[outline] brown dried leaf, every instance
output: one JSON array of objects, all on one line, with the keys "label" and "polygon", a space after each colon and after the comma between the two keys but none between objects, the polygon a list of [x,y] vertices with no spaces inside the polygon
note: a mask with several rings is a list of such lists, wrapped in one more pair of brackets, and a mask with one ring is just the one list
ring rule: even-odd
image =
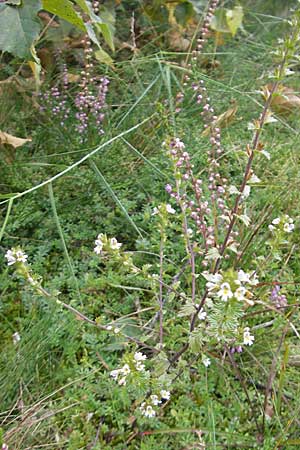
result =
[{"label": "brown dried leaf", "polygon": [[81,77],[80,76],[79,74],[68,73],[67,76],[68,83],[75,83],[79,82]]},{"label": "brown dried leaf", "polygon": [[33,140],[30,138],[24,138],[26,139],[16,137],[5,132],[0,131],[0,144],[6,144],[11,146],[15,148],[17,148],[23,145],[28,142],[30,142]]},{"label": "brown dried leaf", "polygon": [[[234,120],[238,107],[235,103],[234,106],[230,108],[226,111],[218,116],[216,120],[212,122],[212,127],[225,128]],[[210,133],[210,128],[208,127],[202,132],[202,136],[208,136]]]},{"label": "brown dried leaf", "polygon": [[168,37],[169,44],[172,49],[179,51],[186,51],[189,49],[190,45],[190,40],[182,36],[182,34],[176,29],[174,29],[169,32]]},{"label": "brown dried leaf", "polygon": [[[274,94],[271,103],[271,109],[278,114],[287,115],[300,109],[300,97],[296,94],[294,90],[283,85],[279,85],[276,92]],[[270,83],[262,88],[262,94],[265,99],[269,96],[272,86]]]}]

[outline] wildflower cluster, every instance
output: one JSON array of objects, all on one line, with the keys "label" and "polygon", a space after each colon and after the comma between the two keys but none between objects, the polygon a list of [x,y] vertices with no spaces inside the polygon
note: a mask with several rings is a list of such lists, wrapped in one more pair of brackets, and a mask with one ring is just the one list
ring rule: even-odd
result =
[{"label": "wildflower cluster", "polygon": [[[69,78],[67,66],[63,64],[61,81],[58,85],[53,87],[48,91],[40,93],[40,111],[43,113],[48,113],[57,118],[60,126],[69,130],[75,123],[75,130],[79,135],[80,142],[86,141],[90,129],[95,128],[100,135],[104,133],[102,125],[105,116],[104,112],[106,105],[106,97],[108,90],[109,80],[105,77],[93,76],[92,48],[90,40],[86,38],[82,40],[82,45],[84,46],[85,66],[80,75],[79,85],[80,89],[77,93],[74,99],[71,99],[69,92]],[[72,120],[68,120],[72,114]]]},{"label": "wildflower cluster", "polygon": [[99,234],[96,239],[95,242],[94,252],[97,254],[102,254],[103,252],[107,252],[109,253],[117,251],[121,248],[122,244],[118,242],[116,238],[107,238],[106,234]]},{"label": "wildflower cluster", "polygon": [[243,344],[246,345],[251,346],[253,344],[254,340],[254,336],[250,334],[250,329],[251,328],[248,327],[244,328],[243,337]]},{"label": "wildflower cluster", "polygon": [[175,214],[176,212],[174,208],[169,204],[165,204],[167,205],[159,205],[159,206],[154,208],[153,211],[152,215],[164,214],[165,213],[171,214]]},{"label": "wildflower cluster", "polygon": [[251,291],[251,286],[256,286],[259,282],[256,273],[247,273],[242,270],[235,272],[230,270],[223,274],[211,274],[207,272],[203,272],[202,274],[207,281],[206,286],[210,297],[216,298],[226,302],[230,300],[236,300],[240,302],[244,302],[248,305],[253,306],[254,302],[252,299],[253,295]]},{"label": "wildflower cluster", "polygon": [[[226,179],[223,179],[218,171],[209,174],[209,188],[211,191],[211,201],[208,201],[203,190],[203,180],[195,176],[193,170],[193,166],[190,155],[185,149],[185,144],[178,138],[174,138],[169,143],[167,150],[168,154],[172,161],[176,184],[174,187],[170,184],[166,185],[165,190],[171,197],[175,199],[183,212],[189,216],[196,226],[196,233],[202,235],[203,239],[203,246],[207,252],[210,248],[216,246],[215,237],[215,230],[213,225],[208,222],[211,215],[213,206],[216,201],[224,218],[224,210],[227,210],[225,203],[221,197],[225,193]],[[220,165],[214,158],[214,163],[216,167]],[[225,229],[227,225],[223,222]]]},{"label": "wildflower cluster", "polygon": [[165,401],[170,399],[170,392],[166,390],[160,390],[159,394],[154,394],[150,395],[149,399],[141,404],[140,408],[139,408],[142,415],[148,418],[152,418],[156,416],[157,412],[158,411],[154,408],[157,406],[161,404],[165,399]]},{"label": "wildflower cluster", "polygon": [[13,248],[13,249],[7,251],[5,255],[5,257],[7,260],[7,262],[8,266],[19,263],[26,263],[28,258],[28,257],[21,249],[17,248]]},{"label": "wildflower cluster", "polygon": [[119,369],[112,370],[109,375],[116,381],[117,381],[120,386],[125,385],[127,380],[127,376],[131,374],[135,374],[139,372],[141,373],[145,373],[145,366],[144,361],[148,358],[144,354],[140,352],[136,352],[133,356],[129,355],[125,358],[127,362]]},{"label": "wildflower cluster", "polygon": [[285,216],[275,218],[269,226],[269,230],[274,233],[279,232],[289,233],[293,232],[295,227],[293,219],[287,215],[283,215]]}]

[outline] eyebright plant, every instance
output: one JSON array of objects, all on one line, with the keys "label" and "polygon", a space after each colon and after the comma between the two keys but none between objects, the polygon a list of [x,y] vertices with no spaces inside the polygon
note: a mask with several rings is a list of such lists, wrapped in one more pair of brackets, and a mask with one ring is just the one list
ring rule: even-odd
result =
[{"label": "eyebright plant", "polygon": [[[207,170],[203,177],[199,177],[199,167],[195,167],[192,155],[183,139],[175,134],[166,136],[161,150],[169,162],[173,175],[165,187],[169,202],[155,206],[151,217],[158,233],[152,264],[139,265],[135,252],[126,249],[126,243],[100,232],[95,241],[94,256],[102,267],[111,267],[127,276],[131,283],[142,283],[147,292],[150,304],[140,305],[148,310],[139,314],[141,333],[139,337],[126,334],[124,328],[115,324],[89,318],[79,311],[59,299],[59,293],[49,294],[42,286],[40,277],[33,274],[27,262],[27,257],[20,248],[8,249],[6,256],[9,265],[16,267],[17,273],[23,276],[37,291],[90,324],[112,335],[119,335],[128,343],[119,364],[108,375],[120,389],[126,389],[132,398],[137,419],[153,419],[167,411],[162,406],[172,400],[172,388],[176,379],[198,361],[209,374],[210,367],[227,358],[230,364],[234,354],[242,353],[245,347],[255,346],[256,338],[253,326],[249,319],[249,309],[254,312],[260,302],[261,286],[260,266],[246,267],[244,261],[245,251],[241,246],[239,229],[250,226],[248,202],[251,194],[251,186],[261,180],[255,175],[253,166],[256,158],[265,152],[261,136],[272,98],[291,58],[290,47],[283,49],[282,59],[276,72],[276,78],[259,118],[255,123],[253,140],[244,150],[244,170],[239,188],[235,187],[229,178],[221,138],[221,130],[216,124],[217,116],[203,80],[195,80],[193,70],[208,34],[209,23],[219,2],[214,0],[210,4],[197,46],[187,67],[189,73],[184,77],[183,90],[177,96],[177,115],[181,112],[185,99],[189,94],[200,110],[199,115],[210,135],[207,156]],[[270,241],[273,246],[287,245],[295,227],[294,220],[287,215],[273,219],[267,232],[272,235]],[[276,286],[271,293],[271,300],[276,306],[280,304],[288,305],[287,299]],[[169,252],[175,241],[178,246],[178,254],[175,263],[169,264]],[[178,331],[178,343],[168,331],[169,326]],[[299,40],[295,33],[293,28],[291,39]]]}]

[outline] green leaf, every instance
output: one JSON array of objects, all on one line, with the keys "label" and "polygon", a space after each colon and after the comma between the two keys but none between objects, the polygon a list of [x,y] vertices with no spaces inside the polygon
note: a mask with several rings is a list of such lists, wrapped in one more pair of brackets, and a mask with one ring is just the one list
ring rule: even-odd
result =
[{"label": "green leaf", "polygon": [[40,29],[40,24],[37,15],[38,12],[41,8],[41,4],[40,0],[27,0],[20,6],[10,6],[7,4],[0,5],[0,50],[11,53],[17,57],[31,59],[31,54],[30,49],[33,43],[38,37]]},{"label": "green leaf", "polygon": [[113,61],[109,54],[102,49],[100,49],[96,51],[95,54],[96,59],[100,62],[110,66],[113,66]]},{"label": "green leaf", "polygon": [[224,8],[218,8],[215,13],[210,23],[210,27],[217,32],[222,33],[230,33],[230,30],[227,21],[227,12],[228,10]]},{"label": "green leaf", "polygon": [[104,38],[106,43],[108,44],[112,51],[114,51],[113,32],[112,34],[111,28],[108,24],[104,23],[97,23],[96,25],[102,34]]},{"label": "green leaf", "polygon": [[109,8],[102,5],[100,11],[100,16],[101,20],[97,25],[101,32],[107,44],[111,49],[113,51],[115,50],[113,38],[114,38],[115,30],[115,17],[114,10],[109,9]]},{"label": "green leaf", "polygon": [[227,24],[232,35],[234,37],[238,29],[242,24],[244,12],[243,14],[243,8],[240,6],[235,6],[233,10],[227,10],[226,12],[226,16]]},{"label": "green leaf", "polygon": [[58,16],[64,20],[70,23],[84,31],[86,31],[86,28],[84,22],[79,13],[76,12],[73,5],[70,0],[42,0],[43,8],[49,12]]}]

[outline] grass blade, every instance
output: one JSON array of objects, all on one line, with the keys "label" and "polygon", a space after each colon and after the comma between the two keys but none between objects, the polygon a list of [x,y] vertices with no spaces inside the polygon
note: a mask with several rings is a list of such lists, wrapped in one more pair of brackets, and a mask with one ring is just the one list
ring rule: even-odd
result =
[{"label": "grass blade", "polygon": [[90,161],[90,165],[101,182],[105,187],[115,202],[119,207],[127,219],[128,221],[142,239],[142,234],[139,229],[129,215],[126,209],[117,196],[107,181],[94,162],[95,161]]},{"label": "grass blade", "polygon": [[3,224],[0,231],[0,242],[1,242],[5,229],[7,225],[8,220],[10,215],[13,203],[13,198],[10,198],[9,201],[7,210]]},{"label": "grass blade", "polygon": [[68,263],[69,269],[73,279],[78,295],[79,298],[81,298],[77,279],[75,274],[73,265],[71,259],[69,255],[64,236],[59,219],[57,212],[55,199],[54,196],[52,185],[52,183],[49,183],[48,187],[49,195],[50,200],[54,218],[57,228],[62,244],[65,256]]}]

